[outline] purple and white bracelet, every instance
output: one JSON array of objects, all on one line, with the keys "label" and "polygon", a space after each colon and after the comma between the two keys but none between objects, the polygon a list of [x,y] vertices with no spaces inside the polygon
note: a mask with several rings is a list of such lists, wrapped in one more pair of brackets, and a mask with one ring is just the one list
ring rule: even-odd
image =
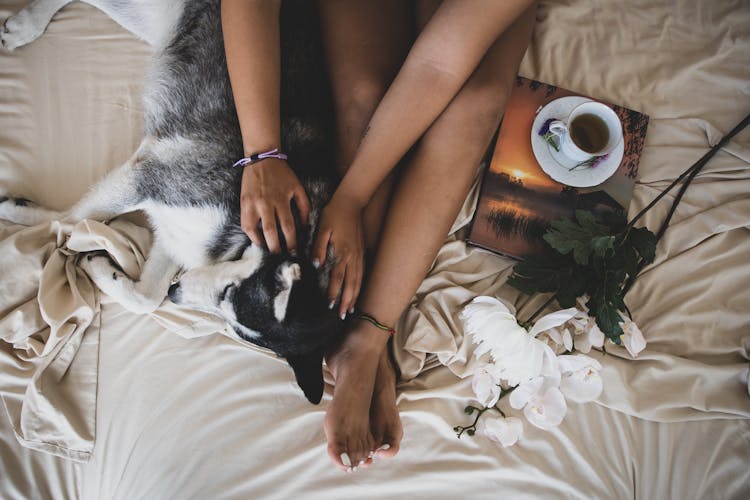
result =
[{"label": "purple and white bracelet", "polygon": [[280,152],[278,148],[276,148],[265,152],[254,153],[247,157],[242,158],[233,164],[233,167],[244,166],[256,163],[265,159],[270,158],[275,158],[283,160],[287,160],[287,154]]}]

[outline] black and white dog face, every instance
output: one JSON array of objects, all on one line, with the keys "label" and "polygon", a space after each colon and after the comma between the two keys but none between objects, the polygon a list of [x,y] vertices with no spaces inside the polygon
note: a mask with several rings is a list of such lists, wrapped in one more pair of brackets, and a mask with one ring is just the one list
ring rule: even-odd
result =
[{"label": "black and white dog face", "polygon": [[326,270],[317,270],[306,260],[270,254],[252,244],[239,260],[219,263],[214,265],[190,270],[169,290],[169,297],[173,302],[218,315],[227,321],[241,338],[271,350],[279,356],[285,357],[294,371],[298,383],[309,400],[314,403],[319,402],[323,393],[322,360],[326,347],[330,347],[342,332],[343,323],[328,307],[321,274]]}]

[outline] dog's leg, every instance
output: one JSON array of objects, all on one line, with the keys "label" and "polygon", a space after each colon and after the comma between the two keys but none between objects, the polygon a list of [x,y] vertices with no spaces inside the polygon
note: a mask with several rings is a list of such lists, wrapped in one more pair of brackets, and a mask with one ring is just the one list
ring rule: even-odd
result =
[{"label": "dog's leg", "polygon": [[92,187],[86,195],[68,211],[64,221],[73,223],[86,219],[105,221],[120,215],[137,209],[138,202],[135,177],[136,170],[139,166],[139,153],[136,153],[129,161],[114,170]]},{"label": "dog's leg", "polygon": [[17,13],[6,20],[0,32],[0,39],[2,46],[9,50],[13,50],[17,48],[30,43],[40,36],[44,31],[56,12],[73,0],[35,0]]},{"label": "dog's leg", "polygon": [[137,209],[138,198],[136,189],[135,170],[141,160],[140,152],[145,150],[143,145],[136,154],[123,165],[112,171],[95,185],[77,204],[67,211],[59,212],[42,207],[23,197],[0,193],[0,218],[21,225],[31,226],[53,220],[59,220],[73,224],[85,219],[104,221],[111,219],[117,216]]},{"label": "dog's leg", "polygon": [[141,0],[137,1],[109,0],[82,0],[105,13],[121,26],[139,38],[156,47],[162,46],[168,39],[183,10],[184,0]]},{"label": "dog's leg", "polygon": [[99,289],[131,312],[138,314],[148,313],[156,310],[165,298],[172,279],[179,270],[179,265],[174,262],[158,239],[155,240],[138,280],[133,280],[116,267],[107,255],[99,254],[91,254],[81,258],[80,265]]},{"label": "dog's leg", "polygon": [[27,226],[33,226],[51,220],[60,219],[63,214],[40,206],[27,199],[20,197],[0,196],[0,219],[6,220],[16,224]]}]

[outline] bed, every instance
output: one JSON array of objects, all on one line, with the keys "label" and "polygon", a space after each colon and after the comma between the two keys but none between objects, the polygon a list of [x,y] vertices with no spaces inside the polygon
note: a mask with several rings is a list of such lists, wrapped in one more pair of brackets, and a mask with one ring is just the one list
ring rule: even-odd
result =
[{"label": "bed", "polygon": [[[148,251],[150,234],[139,217],[72,228],[54,223],[28,229],[0,221],[0,487],[2,498],[527,498],[750,498],[750,130],[743,131],[720,152],[693,182],[650,264],[627,296],[628,304],[649,345],[635,361],[618,347],[597,358],[602,362],[605,391],[595,403],[571,406],[561,426],[547,433],[527,425],[519,444],[505,449],[479,435],[457,439],[452,426],[469,424],[463,408],[473,401],[471,385],[472,355],[458,316],[462,305],[477,295],[495,295],[515,305],[520,313],[534,311],[544,298],[528,298],[504,284],[515,261],[463,244],[477,197],[475,186],[430,272],[398,326],[394,349],[402,374],[397,401],[405,431],[400,454],[354,474],[343,474],[327,459],[322,421],[332,391],[329,385],[320,406],[309,405],[284,361],[231,338],[217,320],[166,306],[153,315],[137,316],[94,292],[73,266],[74,252],[103,247],[120,253],[135,273]],[[533,38],[519,74],[648,113],[651,118],[630,213],[631,217],[750,112],[750,7],[744,0],[542,1]],[[141,89],[148,68],[149,48],[91,6],[75,2],[59,12],[41,39],[12,53],[0,51],[0,187],[60,210],[72,204],[98,179],[128,158],[140,140],[142,117]],[[654,231],[666,213],[668,202],[647,213],[645,223]],[[23,7],[24,0],[9,0],[0,5],[0,19]]]}]

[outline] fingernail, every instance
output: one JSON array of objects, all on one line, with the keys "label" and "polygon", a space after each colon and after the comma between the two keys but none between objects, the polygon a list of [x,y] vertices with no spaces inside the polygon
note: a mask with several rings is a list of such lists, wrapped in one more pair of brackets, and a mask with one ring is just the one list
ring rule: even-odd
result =
[{"label": "fingernail", "polygon": [[378,448],[378,451],[385,451],[391,448],[390,444],[385,443],[387,444],[384,444]]},{"label": "fingernail", "polygon": [[342,464],[348,467],[351,467],[351,461],[347,453],[345,452],[344,452],[340,454],[340,457]]},{"label": "fingernail", "polygon": [[290,249],[290,253],[291,255],[296,257],[297,255],[296,249],[292,249],[291,251]]},{"label": "fingernail", "polygon": [[330,310],[332,310],[335,304],[335,300],[333,300],[329,303],[328,308]]},{"label": "fingernail", "polygon": [[345,312],[340,315],[340,318],[342,321],[345,320],[346,316],[346,312]]},{"label": "fingernail", "polygon": [[353,306],[348,310],[350,311],[348,311],[350,315],[354,313],[354,308]]},{"label": "fingernail", "polygon": [[313,259],[312,264],[315,269],[318,269],[320,266],[320,260],[318,259]]}]

